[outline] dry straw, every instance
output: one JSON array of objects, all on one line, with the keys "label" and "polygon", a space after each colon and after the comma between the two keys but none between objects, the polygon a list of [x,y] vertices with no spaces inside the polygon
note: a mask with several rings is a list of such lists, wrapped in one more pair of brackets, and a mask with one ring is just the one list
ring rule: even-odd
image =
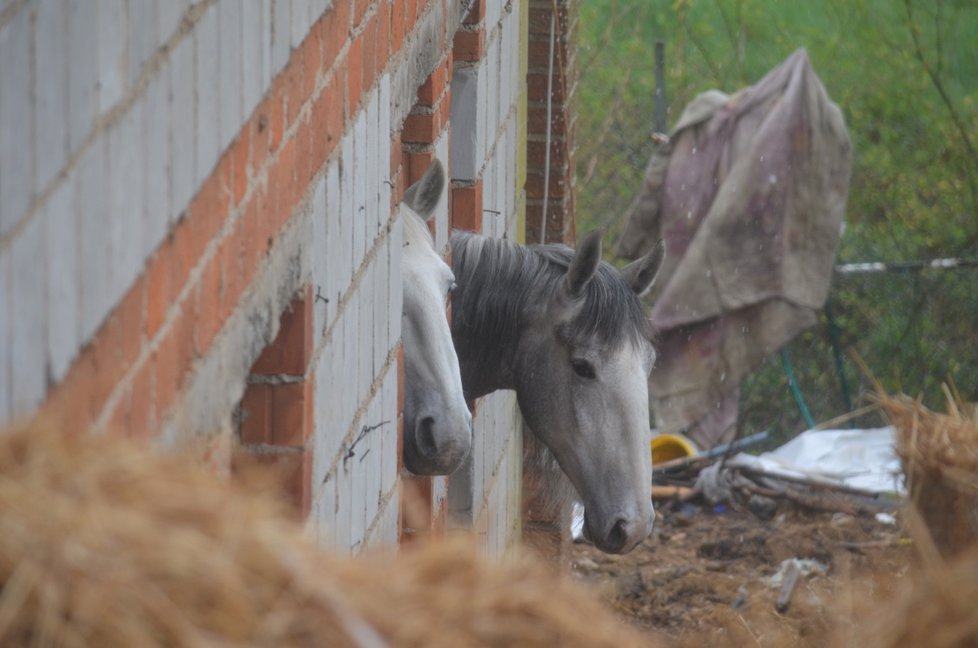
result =
[{"label": "dry straw", "polygon": [[0,646],[364,646],[610,646],[649,645],[577,584],[523,558],[500,564],[483,561],[469,542],[421,543],[399,554],[353,560],[321,553],[304,540],[300,530],[271,496],[216,478],[185,454],[158,454],[123,440],[76,435],[37,426],[8,431],[0,439]]},{"label": "dry straw", "polygon": [[905,395],[891,396],[879,393],[880,403],[897,432],[897,449],[907,481],[910,498],[922,517],[937,549],[944,555],[951,555],[978,542],[978,423],[973,408],[968,407],[945,385],[946,413],[933,412],[920,402]]}]

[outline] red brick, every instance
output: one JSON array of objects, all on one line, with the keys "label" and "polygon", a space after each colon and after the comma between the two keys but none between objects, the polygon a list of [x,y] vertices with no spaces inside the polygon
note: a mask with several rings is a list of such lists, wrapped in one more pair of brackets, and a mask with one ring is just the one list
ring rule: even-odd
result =
[{"label": "red brick", "polygon": [[409,532],[421,532],[430,531],[432,527],[432,478],[413,475],[403,475],[402,480],[402,508],[404,531]]},{"label": "red brick", "polygon": [[250,445],[267,444],[271,442],[271,385],[259,384],[248,384],[240,404],[240,422],[239,435],[241,443]]},{"label": "red brick", "polygon": [[[209,260],[202,273],[197,288],[197,312],[199,317],[196,324],[196,349],[200,355],[206,354],[222,325],[221,308],[223,281],[220,255],[216,255]],[[188,304],[193,300],[187,299]]]},{"label": "red brick", "polygon": [[436,101],[441,97],[444,92],[447,85],[447,77],[448,75],[446,61],[442,61],[420,87],[417,96],[418,104],[426,106],[434,106]]},{"label": "red brick", "polygon": [[116,339],[116,347],[121,354],[124,368],[128,369],[137,358],[144,342],[146,302],[146,278],[145,274],[138,277],[113,312],[111,318],[117,322],[120,337]]},{"label": "red brick", "polygon": [[169,286],[172,270],[170,266],[173,257],[171,241],[166,240],[150,260],[146,273],[147,280],[146,333],[151,340],[156,334],[164,320],[172,298]]},{"label": "red brick", "polygon": [[195,331],[198,319],[197,311],[193,299],[187,299],[181,306],[172,324],[171,333],[175,340],[174,348],[176,355],[178,376],[177,377],[177,388],[181,386],[197,355],[195,345]]},{"label": "red brick", "polygon": [[486,0],[474,0],[469,11],[463,19],[463,24],[472,25],[479,23],[485,19],[486,11]]},{"label": "red brick", "polygon": [[[527,171],[526,190],[528,198],[543,198],[544,181],[542,172],[534,171]],[[560,174],[551,174],[549,180],[548,199],[558,199],[564,197],[567,192],[568,183],[566,177]]]},{"label": "red brick", "polygon": [[281,315],[279,331],[272,343],[265,348],[252,367],[251,372],[257,374],[271,375],[284,374],[300,376],[305,375],[312,353],[312,308],[309,299],[305,298],[308,293],[308,289],[302,298],[293,300],[289,308]]},{"label": "red brick", "polygon": [[280,89],[281,82],[277,83],[273,83],[268,101],[267,123],[269,131],[269,153],[273,152],[277,150],[281,142],[285,126],[284,99]]},{"label": "red brick", "polygon": [[264,100],[256,110],[253,117],[250,121],[248,128],[251,132],[251,148],[250,167],[252,175],[257,175],[272,149],[271,132],[272,134],[270,115],[272,103],[276,100],[273,96]]},{"label": "red brick", "polygon": [[168,335],[163,338],[153,354],[153,363],[155,368],[156,406],[157,412],[161,415],[173,403],[177,390],[179,378],[175,336]]},{"label": "red brick", "polygon": [[155,407],[153,395],[154,385],[154,376],[153,365],[152,361],[145,361],[136,373],[133,379],[130,401],[128,428],[130,436],[138,438],[146,438],[155,435],[154,423],[155,413]]},{"label": "red brick", "polygon": [[479,29],[472,31],[467,31],[461,30],[456,32],[453,43],[453,55],[456,61],[462,61],[475,62],[481,60],[483,56],[485,37],[485,33],[484,29]]},{"label": "red brick", "polygon": [[380,23],[377,12],[371,17],[359,38],[363,41],[363,77],[362,81],[363,87],[363,91],[368,91],[374,84],[374,80],[377,75],[377,29]]},{"label": "red brick", "polygon": [[246,192],[250,173],[249,168],[251,129],[246,126],[240,133],[238,138],[232,145],[230,151],[226,154],[232,158],[232,198],[234,206],[240,204]]},{"label": "red brick", "polygon": [[434,159],[434,150],[428,151],[406,151],[405,154],[408,160],[408,170],[409,168],[408,180],[405,185],[406,188],[419,181],[430,166]]},{"label": "red brick", "polygon": [[384,70],[391,55],[391,12],[390,10],[391,0],[379,0],[376,11],[377,11],[378,23],[375,46],[376,66],[378,75]]},{"label": "red brick", "polygon": [[[546,72],[531,72],[527,74],[527,99],[531,102],[547,102],[547,97],[548,80]],[[566,87],[567,81],[562,76],[555,74],[550,83],[550,90],[551,102],[557,104],[561,104],[565,101],[566,95]]]},{"label": "red brick", "polygon": [[351,9],[349,2],[334,2],[330,10],[322,21],[323,28],[323,43],[324,47],[323,56],[324,63],[327,69],[334,65],[341,50],[349,38]]},{"label": "red brick", "polygon": [[436,112],[428,114],[422,113],[410,113],[405,120],[401,134],[403,142],[410,143],[431,144],[436,141],[441,130],[440,113]]},{"label": "red brick", "polygon": [[348,73],[348,108],[349,114],[355,113],[354,107],[359,104],[363,88],[362,84],[363,80],[363,35],[353,40],[347,53],[346,60],[346,65]]},{"label": "red brick", "polygon": [[452,187],[451,191],[452,207],[451,216],[453,228],[481,233],[483,222],[483,182],[480,180],[472,185],[466,186]]},{"label": "red brick", "polygon": [[354,0],[353,22],[354,26],[359,26],[363,20],[366,13],[370,5],[370,0]]},{"label": "red brick", "polygon": [[307,385],[306,381],[296,383],[278,384],[270,386],[271,405],[270,428],[270,437],[269,442],[276,446],[289,447],[303,447],[308,437],[310,430],[306,422],[307,405],[312,398],[311,385]]},{"label": "red brick", "polygon": [[223,280],[220,315],[221,321],[226,321],[236,307],[246,284],[244,273],[243,262],[244,253],[242,247],[244,235],[244,222],[240,217],[235,223],[231,231],[221,244],[218,252]]},{"label": "red brick", "polygon": [[405,12],[405,5],[399,1],[392,3],[390,9],[391,13],[390,22],[391,27],[390,44],[390,56],[393,58],[396,53],[400,51],[405,40],[407,23]]}]

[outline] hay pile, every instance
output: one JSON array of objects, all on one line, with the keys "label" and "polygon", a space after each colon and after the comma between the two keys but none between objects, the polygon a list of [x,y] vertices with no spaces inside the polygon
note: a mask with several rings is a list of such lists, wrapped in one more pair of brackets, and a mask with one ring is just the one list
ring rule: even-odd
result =
[{"label": "hay pile", "polygon": [[978,615],[975,608],[978,597],[978,545],[959,555],[949,563],[939,561],[922,567],[888,600],[876,600],[865,614],[851,620],[848,632],[839,633],[834,644],[839,647],[858,646],[862,648],[915,648],[921,646],[932,648],[978,648]]},{"label": "hay pile", "polygon": [[894,396],[880,395],[880,402],[897,431],[897,448],[907,480],[910,499],[920,513],[938,550],[945,555],[952,555],[978,542],[978,418],[945,388],[947,413],[934,412],[905,395]]},{"label": "hay pile", "polygon": [[305,541],[285,510],[269,496],[221,481],[184,454],[162,456],[123,440],[71,435],[37,427],[10,431],[0,436],[0,646],[470,646],[610,646],[649,645],[576,584],[524,559],[494,565],[478,558],[469,542],[422,543],[399,554],[354,560],[322,554]]}]

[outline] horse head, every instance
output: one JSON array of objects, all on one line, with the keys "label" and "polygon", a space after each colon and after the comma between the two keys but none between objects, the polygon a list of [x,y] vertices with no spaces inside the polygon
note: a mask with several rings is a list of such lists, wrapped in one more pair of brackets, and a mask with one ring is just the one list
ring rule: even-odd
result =
[{"label": "horse head", "polygon": [[652,286],[664,253],[662,245],[620,271],[601,261],[601,233],[593,232],[582,239],[575,252],[563,246],[538,246],[535,251],[564,270],[561,279],[551,282],[548,293],[538,294],[529,308],[516,353],[513,376],[521,411],[533,433],[548,447],[582,499],[585,507],[585,535],[600,549],[609,553],[627,553],[649,535],[655,517],[650,496],[651,472],[649,413],[647,378],[655,359],[647,321],[638,298]]},{"label": "horse head", "polygon": [[460,466],[471,448],[472,436],[471,416],[463,396],[458,362],[446,316],[447,302],[455,283],[453,272],[435,250],[431,236],[423,219],[430,215],[437,205],[445,186],[445,173],[437,159],[421,180],[406,191],[399,217],[404,225],[404,246],[402,254],[403,298],[402,329],[405,371],[404,432],[403,458],[406,467],[414,473],[424,475],[443,475],[452,473]]}]

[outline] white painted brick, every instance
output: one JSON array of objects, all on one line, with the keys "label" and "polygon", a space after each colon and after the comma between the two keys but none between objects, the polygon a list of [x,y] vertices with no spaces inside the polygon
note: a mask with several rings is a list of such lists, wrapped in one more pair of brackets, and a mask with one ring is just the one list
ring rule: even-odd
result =
[{"label": "white painted brick", "polygon": [[360,454],[364,449],[362,440],[356,448],[358,452],[357,456],[351,458],[348,463],[350,477],[352,482],[351,495],[352,502],[350,524],[350,548],[353,553],[361,552],[366,529],[366,466],[360,460]]},{"label": "white painted brick", "polygon": [[194,187],[199,186],[211,173],[219,157],[220,111],[220,99],[218,86],[219,64],[219,40],[217,7],[212,4],[201,17],[194,30],[196,106],[196,131],[194,169]]},{"label": "white painted brick", "polygon": [[379,472],[381,460],[380,449],[380,436],[390,422],[383,418],[379,400],[375,397],[368,407],[366,421],[367,427],[380,426],[369,431],[361,442],[364,447],[358,452],[357,462],[363,475],[364,487],[364,513],[365,527],[369,528],[377,517],[380,493],[380,476]]},{"label": "white painted brick", "polygon": [[11,326],[11,361],[12,371],[11,400],[13,416],[20,417],[29,414],[40,404],[46,392],[46,328],[42,323],[47,320],[45,286],[47,269],[42,261],[46,258],[42,218],[32,218],[27,225],[13,241],[9,250],[12,279],[11,294],[11,313],[16,313]]},{"label": "white painted brick", "polygon": [[[366,162],[366,200],[365,223],[367,235],[366,248],[370,248],[379,233],[383,222],[380,217],[380,188],[388,174],[382,169],[380,153],[379,106],[379,92],[373,92],[366,108]],[[390,164],[388,158],[383,160],[383,166],[389,168]]]},{"label": "white painted brick", "polygon": [[318,183],[314,191],[311,217],[312,237],[310,248],[313,293],[318,296],[314,298],[313,309],[313,339],[317,339],[323,330],[327,315],[327,305],[318,295],[328,298],[329,294],[327,287],[327,269],[328,223],[326,209],[326,177],[324,176]]},{"label": "white painted brick", "polygon": [[403,303],[403,274],[401,266],[404,241],[403,236],[403,221],[399,218],[393,222],[389,238],[389,272],[390,280],[388,286],[389,291],[388,298],[388,307],[390,314],[388,325],[388,338],[392,345],[401,338],[401,323]]},{"label": "white painted brick", "polygon": [[175,217],[187,207],[195,189],[193,170],[193,163],[195,147],[194,125],[195,121],[193,40],[185,37],[172,51],[168,68],[169,99],[170,98],[168,123],[171,158],[171,188],[170,211]]},{"label": "white painted brick", "polygon": [[87,150],[79,162],[75,185],[75,201],[79,214],[79,256],[80,322],[79,341],[85,343],[94,334],[111,305],[110,281],[112,261],[106,219],[109,192],[107,152],[107,143],[104,138]]},{"label": "white painted brick", "polygon": [[12,418],[11,404],[12,374],[13,369],[11,364],[13,315],[14,311],[12,301],[12,278],[10,270],[10,263],[11,255],[5,252],[0,254],[0,425],[9,422]]},{"label": "white painted brick", "polygon": [[98,79],[99,83],[98,104],[100,114],[108,111],[123,97],[127,89],[129,63],[127,42],[128,30],[126,21],[128,0],[98,0],[98,27],[97,25],[99,68]]},{"label": "white painted brick", "polygon": [[486,10],[485,22],[487,32],[491,31],[499,23],[503,7],[505,0],[485,0],[486,4]]},{"label": "white painted brick", "polygon": [[487,68],[485,77],[487,86],[485,90],[480,86],[480,95],[486,103],[486,147],[487,156],[494,146],[498,129],[499,107],[499,39],[494,39],[489,46],[483,65]]},{"label": "white painted brick", "polygon": [[[449,229],[449,210],[448,199],[449,183],[446,182],[434,214],[436,226],[435,246],[440,253],[447,252],[450,234]],[[449,137],[447,129],[435,144],[435,156],[444,163],[449,160],[450,150]]]},{"label": "white painted brick", "polygon": [[378,249],[377,260],[373,265],[374,269],[374,283],[372,288],[374,304],[373,336],[374,344],[374,373],[378,373],[386,359],[387,354],[391,346],[388,335],[389,327],[388,321],[391,315],[389,308],[389,295],[388,286],[391,280],[388,264],[388,256],[389,238],[385,238]]},{"label": "white painted brick", "polygon": [[108,133],[110,193],[108,232],[112,259],[110,289],[111,293],[110,302],[113,306],[124,294],[132,282],[141,271],[145,257],[140,243],[142,239],[142,205],[141,138],[142,113],[145,97],[134,105]]},{"label": "white painted brick", "polygon": [[247,119],[255,109],[264,93],[262,66],[264,62],[264,53],[263,49],[265,42],[263,27],[264,23],[261,11],[262,6],[259,2],[251,1],[241,3],[242,35],[242,82],[243,116]]},{"label": "white painted brick", "polygon": [[167,233],[173,220],[170,202],[171,196],[171,174],[172,162],[168,132],[169,113],[167,76],[163,74],[156,74],[147,87],[142,113],[141,135],[143,139],[140,154],[142,166],[143,199],[141,210],[143,220],[141,248],[142,257],[147,257],[157,248]]},{"label": "white painted brick", "polygon": [[260,73],[260,85],[264,92],[270,86],[272,75],[273,24],[273,5],[276,0],[259,0],[261,13],[261,47],[262,57]]},{"label": "white painted brick", "polygon": [[343,553],[349,553],[350,549],[352,532],[351,525],[352,509],[354,505],[353,498],[353,481],[341,462],[336,475],[337,503],[335,522],[336,527],[336,548]]},{"label": "white painted brick", "polygon": [[69,152],[78,148],[93,128],[98,108],[98,58],[92,54],[98,50],[97,12],[93,11],[90,0],[69,0],[68,13],[68,101],[69,108],[68,121]]},{"label": "white painted brick", "polygon": [[340,344],[330,343],[319,356],[316,371],[315,409],[317,414],[315,448],[316,461],[324,467],[324,473],[338,457],[343,436],[346,430],[346,423],[340,420],[338,414],[338,393],[343,376],[340,375],[338,362],[341,355]]},{"label": "white painted brick", "polygon": [[368,245],[366,233],[366,205],[367,179],[369,175],[369,170],[367,166],[367,136],[368,132],[366,115],[366,111],[361,111],[358,115],[353,128],[354,136],[354,197],[353,210],[347,213],[347,217],[354,219],[354,268],[359,268],[361,264]]},{"label": "white painted brick", "polygon": [[310,3],[306,0],[291,0],[290,19],[290,40],[292,48],[296,48],[300,45],[308,31],[310,8]]},{"label": "white painted brick", "polygon": [[339,290],[344,293],[352,277],[353,270],[357,267],[358,263],[355,253],[354,238],[354,227],[356,220],[353,216],[356,212],[354,189],[355,167],[353,131],[348,131],[344,136],[341,146],[342,154],[340,160],[341,178],[341,196],[339,213],[340,231],[340,255],[336,262],[340,269]]},{"label": "white painted brick", "polygon": [[399,533],[399,518],[400,496],[398,491],[394,491],[392,498],[390,499],[384,512],[383,533],[383,542],[384,546],[393,548],[397,545]]},{"label": "white painted brick", "polygon": [[33,113],[31,105],[30,13],[25,6],[18,11],[10,22],[0,28],[0,89],[0,185],[0,236],[4,236],[26,213],[31,203],[33,188],[33,148],[31,138]]},{"label": "white painted brick", "polygon": [[325,178],[326,184],[325,192],[326,196],[327,245],[325,262],[326,266],[326,292],[329,302],[326,306],[327,310],[327,321],[331,322],[335,316],[343,287],[340,283],[341,267],[341,248],[344,248],[340,225],[341,213],[340,208],[341,200],[339,163],[334,162],[328,167]]},{"label": "white painted brick", "polygon": [[382,437],[384,441],[382,445],[381,480],[381,489],[383,493],[387,493],[395,487],[398,476],[398,441],[396,421],[399,413],[397,409],[397,374],[396,365],[393,365],[385,377],[382,388],[382,398],[385,420],[390,420],[392,424],[385,428]]},{"label": "white painted brick", "polygon": [[46,282],[47,312],[47,354],[51,377],[54,382],[61,382],[79,348],[79,292],[77,288],[78,266],[78,214],[73,203],[73,188],[70,182],[60,184],[46,204],[43,215],[47,270]]},{"label": "white painted brick", "polygon": [[68,84],[67,17],[62,0],[39,0],[36,6],[35,25],[35,118],[36,176],[35,189],[39,192],[46,188],[66,163],[68,154]]},{"label": "white painted brick", "polygon": [[220,111],[220,128],[219,149],[224,150],[238,134],[243,122],[242,95],[243,85],[242,8],[242,4],[237,0],[221,0],[218,9],[219,41],[220,45],[218,83]]},{"label": "white painted brick", "polygon": [[328,9],[331,3],[329,0],[313,0],[310,12],[310,27],[318,21]]},{"label": "white painted brick", "polygon": [[480,100],[480,87],[483,83],[484,66],[457,69],[451,79],[451,106],[450,117],[452,126],[451,151],[451,170],[453,179],[462,180],[477,180],[485,153],[485,102]]},{"label": "white painted brick", "polygon": [[160,42],[160,38],[157,27],[157,10],[156,3],[151,0],[131,0],[129,4],[129,57],[128,76],[130,86],[134,86],[141,74],[145,64],[155,52]]},{"label": "white painted brick", "polygon": [[270,0],[270,43],[271,47],[270,54],[270,78],[274,78],[287,62],[290,55],[291,47],[290,0]]},{"label": "white painted brick", "polygon": [[158,35],[160,44],[166,42],[174,35],[179,26],[184,14],[188,7],[188,0],[155,0],[157,10],[158,22]]},{"label": "white painted brick", "polygon": [[[336,547],[336,520],[337,492],[335,480],[331,480],[319,486],[321,493],[317,508],[317,516],[318,546],[323,549],[332,549]],[[319,484],[322,480],[322,476],[316,483]]]},{"label": "white painted brick", "polygon": [[[391,78],[389,73],[382,75],[378,88],[378,122],[377,131],[379,140],[379,159],[388,162],[391,158],[391,119],[390,104]],[[390,169],[389,165],[385,168],[379,169],[380,177],[379,189],[380,193],[379,198],[380,214],[384,223],[390,219],[392,186],[389,174]]]},{"label": "white painted brick", "polygon": [[373,376],[374,361],[373,356],[373,285],[373,274],[376,268],[376,263],[370,263],[365,269],[358,287],[356,297],[359,304],[357,344],[358,350],[358,379],[357,400],[361,401],[367,395]]},{"label": "white painted brick", "polygon": [[354,299],[347,306],[343,316],[344,322],[342,344],[343,348],[342,375],[342,393],[340,419],[346,425],[350,423],[358,403],[357,394],[358,378],[357,333],[359,328],[357,318],[358,302]]}]

